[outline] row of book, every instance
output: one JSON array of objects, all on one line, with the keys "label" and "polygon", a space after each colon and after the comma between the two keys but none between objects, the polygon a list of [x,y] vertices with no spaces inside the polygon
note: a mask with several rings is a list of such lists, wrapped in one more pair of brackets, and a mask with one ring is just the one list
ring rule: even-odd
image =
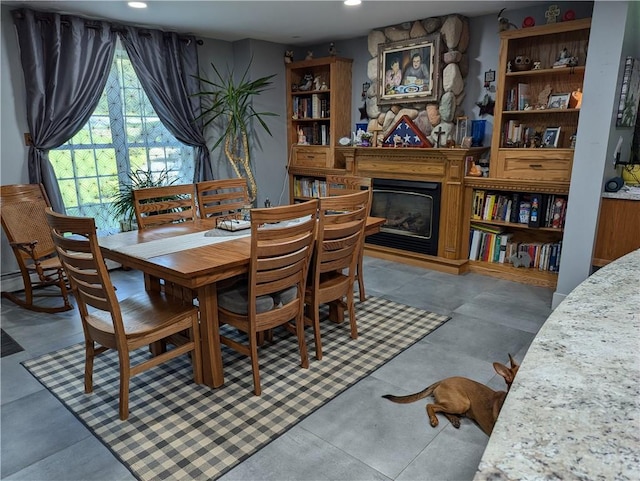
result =
[{"label": "row of book", "polygon": [[327,185],[325,180],[303,177],[295,177],[293,182],[294,196],[297,197],[327,197]]},{"label": "row of book", "polygon": [[566,215],[567,197],[563,195],[549,194],[533,194],[517,192],[503,193],[481,190],[474,190],[471,219],[492,221],[496,220],[511,223],[526,224],[530,227],[543,227],[560,229],[564,228]]},{"label": "row of book", "polygon": [[513,233],[490,232],[485,229],[486,226],[472,225],[470,237],[469,259],[472,260],[492,263],[509,264],[519,267],[525,267],[537,269],[543,271],[558,272],[560,263],[561,241],[553,242],[512,242]]},{"label": "row of book", "polygon": [[310,96],[293,96],[293,119],[307,119],[328,118],[329,116],[327,95],[321,94],[313,94]]},{"label": "row of book", "polygon": [[506,110],[509,111],[525,110],[527,107],[531,106],[531,102],[529,90],[529,84],[519,83],[507,91],[506,106]]},{"label": "row of book", "polygon": [[521,123],[517,120],[510,120],[504,124],[503,139],[503,147],[530,147],[534,144],[535,128]]},{"label": "row of book", "polygon": [[329,126],[325,123],[314,122],[310,125],[298,126],[298,145],[330,145]]}]

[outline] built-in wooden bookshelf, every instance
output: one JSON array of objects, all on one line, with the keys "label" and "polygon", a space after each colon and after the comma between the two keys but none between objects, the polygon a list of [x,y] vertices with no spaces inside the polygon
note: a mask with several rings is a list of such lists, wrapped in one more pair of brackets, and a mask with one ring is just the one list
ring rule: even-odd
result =
[{"label": "built-in wooden bookshelf", "polygon": [[[580,111],[579,103],[585,72],[585,64],[591,19],[578,20],[501,32],[494,127],[492,137],[489,178],[465,177],[465,218],[467,222],[463,235],[467,236],[469,244],[468,270],[507,279],[547,287],[555,287],[561,254],[564,218],[573,164],[574,145]],[[509,220],[477,212],[480,191],[511,200]],[[571,66],[554,67],[563,49],[576,59]],[[531,69],[517,70],[516,57],[529,58]],[[525,251],[531,262],[523,267],[522,257],[510,263],[511,255]],[[553,212],[545,210],[553,205],[560,203],[555,226],[553,222]],[[531,222],[531,205],[538,202],[539,213]],[[484,251],[476,244],[484,239]]]},{"label": "built-in wooden bookshelf", "polygon": [[351,131],[351,73],[352,59],[331,56],[323,58],[299,61],[286,64],[287,102],[287,136],[290,153],[290,165],[301,165],[320,168],[332,168],[334,163],[334,151],[340,137],[349,136]]}]

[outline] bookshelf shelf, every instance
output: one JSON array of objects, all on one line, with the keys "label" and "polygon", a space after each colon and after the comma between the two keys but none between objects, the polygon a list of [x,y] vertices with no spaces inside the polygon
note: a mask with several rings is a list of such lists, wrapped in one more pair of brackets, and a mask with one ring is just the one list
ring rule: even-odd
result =
[{"label": "bookshelf shelf", "polygon": [[542,109],[520,110],[506,110],[502,111],[502,116],[507,116],[514,115],[512,116],[531,115],[546,115],[579,114],[580,109],[570,108],[565,109]]},{"label": "bookshelf shelf", "polygon": [[506,77],[516,77],[520,78],[533,77],[556,76],[563,75],[584,75],[585,67],[583,66],[578,66],[571,68],[572,67],[558,68],[550,68],[535,70],[521,71],[517,72],[513,71],[504,73]]},{"label": "bookshelf shelf", "polygon": [[531,227],[527,225],[519,223],[515,223],[503,221],[493,220],[486,220],[470,218],[470,222],[473,224],[483,224],[496,226],[501,227],[517,229],[534,229],[537,231],[546,231],[558,233],[558,232],[563,233],[563,228],[541,227]]}]

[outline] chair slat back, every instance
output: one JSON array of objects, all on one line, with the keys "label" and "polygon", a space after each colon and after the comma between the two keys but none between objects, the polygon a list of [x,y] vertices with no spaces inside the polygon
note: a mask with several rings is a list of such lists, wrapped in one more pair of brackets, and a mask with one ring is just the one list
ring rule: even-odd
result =
[{"label": "chair slat back", "polygon": [[[34,251],[35,258],[41,258],[54,254],[55,248],[45,218],[45,210],[50,204],[44,188],[41,184],[19,184],[15,185],[4,185],[0,187],[0,212],[2,225],[9,242],[24,243],[37,242]],[[15,254],[26,261],[31,258],[24,252],[14,248]]]},{"label": "chair slat back", "polygon": [[193,184],[169,185],[168,186],[154,187],[133,190],[134,204],[137,222],[140,230],[151,226],[180,222],[191,221],[196,220],[195,188]]},{"label": "chair slat back", "polygon": [[[318,200],[312,200],[302,203],[270,208],[253,209],[251,215],[252,235],[250,277],[249,284],[249,308],[255,310],[257,297],[276,293],[293,286],[297,286],[297,297],[283,308],[291,310],[292,318],[303,309],[305,284],[317,226],[317,218]],[[260,317],[267,318],[273,315],[273,311],[259,314],[253,313],[259,323]]]},{"label": "chair slat back", "polygon": [[313,265],[315,279],[318,283],[321,273],[339,271],[348,269],[348,276],[354,276],[359,252],[362,247],[364,236],[364,230],[368,213],[370,192],[366,190],[340,196],[320,198],[318,232],[316,238],[316,245]]},{"label": "chair slat back", "polygon": [[113,320],[116,333],[121,333],[124,337],[124,331],[119,304],[98,243],[94,218],[82,217],[71,217],[54,212],[50,207],[45,210],[46,221],[51,230],[51,236],[66,272],[78,304],[79,310],[84,323],[89,312],[87,306],[109,312]]},{"label": "chair slat back", "polygon": [[213,217],[220,217],[238,214],[244,206],[250,204],[247,184],[245,178],[237,178],[233,179],[224,179],[198,182],[196,187],[198,206],[198,214],[200,218]]}]

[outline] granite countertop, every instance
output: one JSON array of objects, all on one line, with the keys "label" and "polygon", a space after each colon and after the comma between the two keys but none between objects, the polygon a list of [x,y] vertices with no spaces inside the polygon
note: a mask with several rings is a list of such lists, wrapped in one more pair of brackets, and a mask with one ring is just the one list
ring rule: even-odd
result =
[{"label": "granite countertop", "polygon": [[602,195],[603,198],[610,198],[626,200],[633,200],[640,201],[640,186],[633,186],[625,185],[617,192],[604,192]]},{"label": "granite countertop", "polygon": [[576,287],[547,319],[529,348],[503,407],[480,463],[474,481],[492,480],[564,480],[575,479],[638,480],[640,476],[640,251],[636,250],[603,267]]}]

